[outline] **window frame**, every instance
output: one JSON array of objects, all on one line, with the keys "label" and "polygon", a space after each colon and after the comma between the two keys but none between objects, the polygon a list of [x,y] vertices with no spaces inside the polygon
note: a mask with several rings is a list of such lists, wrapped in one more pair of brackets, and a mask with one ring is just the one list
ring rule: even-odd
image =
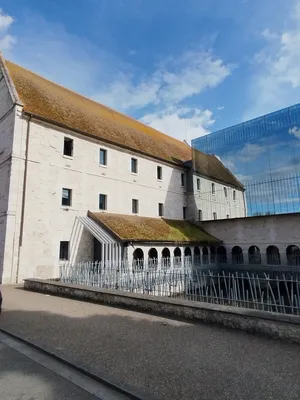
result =
[{"label": "window frame", "polygon": [[157,180],[161,181],[163,180],[162,167],[163,166],[157,166]]},{"label": "window frame", "polygon": [[233,201],[236,201],[236,190],[233,190]]},{"label": "window frame", "polygon": [[[67,188],[63,187],[62,189],[61,206],[64,207],[71,207],[72,205],[72,199],[73,201],[72,197],[73,197],[72,193],[72,189]],[[64,191],[68,191],[68,204],[63,204],[64,198]]]},{"label": "window frame", "polygon": [[159,217],[163,217],[164,215],[164,204],[162,203],[158,203],[158,213]]},{"label": "window frame", "polygon": [[217,220],[217,213],[215,212],[213,212],[213,220]]},{"label": "window frame", "polygon": [[[99,165],[103,167],[107,167],[107,149],[103,148],[100,148],[99,151]],[[104,163],[101,162],[101,156],[102,152],[104,155]]]},{"label": "window frame", "polygon": [[228,191],[227,187],[224,187],[224,192],[225,198],[228,198]]},{"label": "window frame", "polygon": [[[131,157],[131,161],[130,168],[132,174],[136,174],[137,176],[138,172],[138,159],[133,157]],[[135,166],[135,168],[132,167]]]},{"label": "window frame", "polygon": [[[68,261],[70,257],[70,242],[68,241],[60,241],[59,254],[59,260],[62,261]],[[67,252],[67,257],[63,257],[63,253]],[[63,248],[63,245],[67,245],[67,248]]]},{"label": "window frame", "polygon": [[216,183],[212,182],[212,194],[215,194],[215,184]]},{"label": "window frame", "polygon": [[[73,158],[74,150],[74,139],[67,136],[64,136],[63,153],[63,155],[64,157]],[[70,143],[70,153],[72,154],[66,154],[66,143]]]},{"label": "window frame", "polygon": [[187,207],[185,206],[183,206],[183,220],[186,220]]},{"label": "window frame", "polygon": [[[99,202],[98,207],[99,205],[99,210],[103,211],[107,210],[107,195],[102,193],[100,193],[99,196]],[[101,203],[101,196],[103,196],[104,200],[104,208],[102,208],[100,207]]]},{"label": "window frame", "polygon": [[[139,200],[137,199],[132,199],[132,214],[139,214]],[[135,210],[136,208],[136,212]]]},{"label": "window frame", "polygon": [[196,183],[197,192],[198,191],[200,191],[201,187],[200,178],[197,178]]},{"label": "window frame", "polygon": [[186,186],[186,182],[185,173],[181,173],[181,186],[184,187]]},{"label": "window frame", "polygon": [[198,209],[198,221],[201,222],[203,217],[202,213],[202,209]]}]

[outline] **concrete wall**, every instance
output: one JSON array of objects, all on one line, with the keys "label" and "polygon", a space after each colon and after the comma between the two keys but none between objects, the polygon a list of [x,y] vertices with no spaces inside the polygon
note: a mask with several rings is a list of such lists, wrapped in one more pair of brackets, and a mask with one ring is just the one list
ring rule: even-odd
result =
[{"label": "concrete wall", "polygon": [[208,232],[224,242],[224,245],[230,252],[233,246],[237,245],[241,247],[244,253],[248,252],[249,247],[255,245],[259,247],[262,254],[266,253],[267,247],[271,245],[277,246],[281,254],[282,263],[286,263],[285,257],[287,245],[297,245],[300,249],[300,212],[294,214],[290,214],[267,216],[262,216],[234,219],[230,220],[206,221],[200,225]]}]

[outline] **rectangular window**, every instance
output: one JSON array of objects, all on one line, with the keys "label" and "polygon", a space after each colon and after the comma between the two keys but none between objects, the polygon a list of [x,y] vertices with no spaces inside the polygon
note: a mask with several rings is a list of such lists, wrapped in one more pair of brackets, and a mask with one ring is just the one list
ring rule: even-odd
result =
[{"label": "rectangular window", "polygon": [[235,202],[236,198],[236,192],[234,189],[233,194],[233,199]]},{"label": "rectangular window", "polygon": [[157,166],[157,178],[158,180],[162,180],[162,167],[161,166]]},{"label": "rectangular window", "polygon": [[181,185],[184,186],[185,186],[185,175],[183,172],[181,175]]},{"label": "rectangular window", "polygon": [[216,220],[217,218],[217,213],[215,211],[213,214],[213,219]]},{"label": "rectangular window", "polygon": [[201,179],[197,178],[197,190],[200,191],[200,180]]},{"label": "rectangular window", "polygon": [[132,213],[134,214],[138,214],[139,210],[139,204],[137,199],[132,199]]},{"label": "rectangular window", "polygon": [[227,215],[227,219],[229,219],[229,215]]},{"label": "rectangular window", "polygon": [[202,210],[198,210],[198,221],[202,221]]},{"label": "rectangular window", "polygon": [[61,241],[60,244],[60,249],[59,256],[60,260],[69,260],[69,241]]},{"label": "rectangular window", "polygon": [[64,148],[63,153],[64,155],[72,157],[73,155],[73,139],[67,138],[69,137],[64,137]]},{"label": "rectangular window", "polygon": [[164,207],[163,203],[159,203],[158,206],[158,213],[161,218],[164,214]]},{"label": "rectangular window", "polygon": [[215,185],[216,184],[212,183],[212,194],[215,194]]},{"label": "rectangular window", "polygon": [[99,209],[102,210],[106,210],[107,208],[107,195],[103,194],[100,194],[99,197]]},{"label": "rectangular window", "polygon": [[186,219],[186,207],[183,207],[183,219]]},{"label": "rectangular window", "polygon": [[227,189],[228,188],[224,187],[224,193],[226,199],[228,195]]},{"label": "rectangular window", "polygon": [[138,160],[135,158],[131,158],[131,172],[137,174],[138,172]]},{"label": "rectangular window", "polygon": [[71,189],[63,188],[62,191],[62,206],[71,206],[72,198],[72,191]]},{"label": "rectangular window", "polygon": [[100,165],[102,165],[106,166],[107,164],[107,150],[105,149],[100,149]]}]

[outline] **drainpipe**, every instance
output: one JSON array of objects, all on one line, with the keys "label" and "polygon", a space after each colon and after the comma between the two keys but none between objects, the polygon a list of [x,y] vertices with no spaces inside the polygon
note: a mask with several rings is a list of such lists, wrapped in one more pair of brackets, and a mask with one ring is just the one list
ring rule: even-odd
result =
[{"label": "drainpipe", "polygon": [[25,156],[24,167],[23,185],[22,192],[21,214],[20,229],[19,236],[18,257],[17,261],[16,278],[16,283],[18,283],[19,272],[20,256],[20,249],[22,246],[23,241],[24,221],[25,210],[26,192],[27,183],[28,167],[28,159],[29,145],[30,123],[31,119],[31,115],[29,115],[27,127],[26,138]]}]

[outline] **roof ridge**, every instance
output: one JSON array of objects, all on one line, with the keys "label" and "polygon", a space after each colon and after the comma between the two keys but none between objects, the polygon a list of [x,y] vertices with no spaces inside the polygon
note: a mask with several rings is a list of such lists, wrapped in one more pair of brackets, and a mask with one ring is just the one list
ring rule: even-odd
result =
[{"label": "roof ridge", "polygon": [[[178,144],[190,147],[187,143],[184,142],[154,128],[149,125],[147,125],[140,121],[124,113],[107,106],[99,102],[98,101],[67,87],[63,86],[63,85],[45,77],[29,69],[9,60],[3,59],[4,62],[8,62],[32,74],[37,76],[42,79],[63,89],[71,93],[88,101],[92,102],[105,109],[112,114],[114,120],[115,115],[113,114],[118,114],[124,117],[129,119],[134,122],[139,124],[144,127],[149,128],[162,135],[178,143]],[[115,121],[119,123],[119,121]]]}]

